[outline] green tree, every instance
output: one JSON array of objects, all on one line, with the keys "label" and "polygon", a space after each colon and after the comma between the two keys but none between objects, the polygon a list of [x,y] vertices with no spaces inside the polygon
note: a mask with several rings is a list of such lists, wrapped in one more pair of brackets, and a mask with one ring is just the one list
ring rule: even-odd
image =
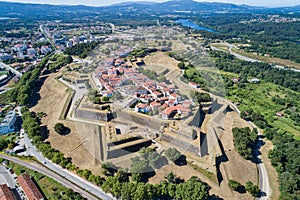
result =
[{"label": "green tree", "polygon": [[165,151],[165,155],[166,155],[168,159],[174,162],[181,157],[181,153],[175,148],[170,148]]},{"label": "green tree", "polygon": [[54,129],[57,133],[61,135],[66,134],[67,128],[68,127],[63,126],[65,125],[61,123],[57,123],[56,125],[55,123]]},{"label": "green tree", "polygon": [[171,172],[165,176],[165,178],[168,182],[169,183],[176,183],[176,176]]},{"label": "green tree", "polygon": [[148,166],[148,165],[147,161],[143,160],[138,160],[140,159],[132,161],[132,163],[130,169],[132,173],[144,173],[145,171]]},{"label": "green tree", "polygon": [[136,182],[140,182],[142,177],[140,173],[132,173],[131,177],[132,181]]},{"label": "green tree", "polygon": [[185,69],[185,64],[183,62],[179,62],[177,65],[179,69]]},{"label": "green tree", "polygon": [[102,99],[103,102],[105,102],[109,101],[109,98],[107,96],[103,96]]},{"label": "green tree", "polygon": [[129,181],[129,177],[127,173],[123,170],[121,169],[120,168],[116,174],[116,176],[119,182],[128,182]]},{"label": "green tree", "polygon": [[230,188],[236,191],[242,192],[244,188],[244,186],[240,183],[234,180],[229,180],[228,185]]},{"label": "green tree", "polygon": [[258,197],[260,190],[258,186],[249,181],[247,182],[246,183],[246,191],[250,193],[252,196],[257,197]]}]

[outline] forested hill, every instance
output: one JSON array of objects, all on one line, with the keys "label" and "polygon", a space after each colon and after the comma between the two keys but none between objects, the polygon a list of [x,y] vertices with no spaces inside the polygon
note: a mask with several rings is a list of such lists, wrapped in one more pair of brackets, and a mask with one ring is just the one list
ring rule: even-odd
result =
[{"label": "forested hill", "polygon": [[202,14],[213,13],[262,13],[288,11],[300,11],[300,6],[273,9],[261,7],[256,7],[244,5],[238,5],[226,3],[212,2],[198,2],[190,0],[174,0],[161,3],[154,3],[144,2],[140,3],[136,2],[126,3],[100,7],[92,7],[80,5],[76,6],[59,5],[31,4],[0,2],[1,12],[0,17],[23,18],[29,19],[37,19],[44,20],[59,19],[63,18],[68,19],[80,18],[84,16],[86,17],[90,16],[91,17],[100,16],[104,17],[117,15],[117,13],[122,12],[123,16],[136,17],[141,16],[148,17],[152,16],[152,17],[170,14],[175,14],[178,16],[190,16]]}]

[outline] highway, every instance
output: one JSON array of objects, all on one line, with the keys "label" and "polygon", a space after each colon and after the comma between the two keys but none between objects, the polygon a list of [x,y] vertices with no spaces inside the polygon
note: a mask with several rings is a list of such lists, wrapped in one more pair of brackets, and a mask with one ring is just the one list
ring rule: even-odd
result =
[{"label": "highway", "polygon": [[[228,52],[232,55],[233,55],[239,59],[246,61],[253,62],[261,62],[260,60],[247,57],[239,54],[233,51],[232,50],[233,46],[234,47],[236,46],[226,42],[222,42],[224,43],[220,43],[228,47],[229,48],[228,51],[223,50],[216,47],[211,46],[212,50],[215,50]],[[274,65],[273,68],[275,68],[285,70],[291,70],[296,72],[300,72],[300,70],[299,69],[291,68],[279,65]]]},{"label": "highway", "polygon": [[0,62],[0,68],[7,68],[5,69],[9,70],[17,76],[22,77],[22,73],[19,72],[13,68],[8,65],[7,65],[2,62]]},{"label": "highway", "polygon": [[40,164],[27,161],[24,161],[18,158],[10,156],[0,154],[0,158],[2,158],[8,160],[25,167],[43,174],[55,180],[60,183],[66,187],[71,189],[79,193],[84,197],[88,199],[98,199],[93,195],[84,190],[68,180],[62,177],[56,173],[52,171]]},{"label": "highway", "polygon": [[[24,136],[23,140],[27,150],[27,154],[33,156],[41,163],[46,167],[61,176],[88,192],[94,196],[95,197],[90,199],[96,199],[111,200],[116,199],[110,194],[108,194],[104,192],[101,188],[91,183],[86,180],[67,170],[58,165],[53,163],[42,155],[42,154],[37,151],[36,147],[32,144],[30,139],[29,139],[27,134],[25,133],[23,129],[22,128],[20,132],[24,132]],[[18,107],[19,112],[20,111],[21,107]]]},{"label": "highway", "polygon": [[53,42],[51,42],[51,40],[48,35],[48,32],[45,31],[42,24],[39,26],[40,30],[45,37],[54,49],[56,49],[56,48]]}]

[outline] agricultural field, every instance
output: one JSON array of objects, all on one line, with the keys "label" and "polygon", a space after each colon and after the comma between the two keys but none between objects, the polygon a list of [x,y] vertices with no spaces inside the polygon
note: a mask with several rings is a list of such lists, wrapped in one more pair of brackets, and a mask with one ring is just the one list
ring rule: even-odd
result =
[{"label": "agricultural field", "polygon": [[[288,133],[293,134],[296,139],[300,140],[300,132],[299,121],[298,123],[291,118],[291,111],[299,113],[300,105],[299,93],[283,87],[270,83],[263,82],[259,84],[247,84],[245,88],[242,88],[236,85],[235,85],[227,91],[227,98],[231,99],[232,101],[240,103],[239,107],[242,111],[252,109],[256,112],[261,114],[271,125],[283,131],[287,131]],[[274,116],[279,112],[283,114],[283,117]]]}]

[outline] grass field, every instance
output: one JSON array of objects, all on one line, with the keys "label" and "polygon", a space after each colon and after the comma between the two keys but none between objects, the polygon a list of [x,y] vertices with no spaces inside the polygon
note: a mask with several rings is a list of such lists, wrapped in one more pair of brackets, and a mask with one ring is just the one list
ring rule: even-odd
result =
[{"label": "grass field", "polygon": [[232,100],[241,104],[239,107],[242,111],[251,108],[256,112],[262,114],[269,124],[279,129],[283,132],[286,131],[294,135],[295,139],[300,139],[300,129],[299,125],[291,119],[289,115],[286,114],[282,117],[278,117],[274,115],[278,112],[284,113],[287,109],[286,102],[285,106],[272,101],[272,97],[282,98],[285,102],[292,101],[294,105],[295,109],[299,111],[300,107],[299,93],[282,87],[271,83],[262,82],[261,84],[247,84],[246,88],[241,88],[235,85],[230,91],[227,97]]}]

